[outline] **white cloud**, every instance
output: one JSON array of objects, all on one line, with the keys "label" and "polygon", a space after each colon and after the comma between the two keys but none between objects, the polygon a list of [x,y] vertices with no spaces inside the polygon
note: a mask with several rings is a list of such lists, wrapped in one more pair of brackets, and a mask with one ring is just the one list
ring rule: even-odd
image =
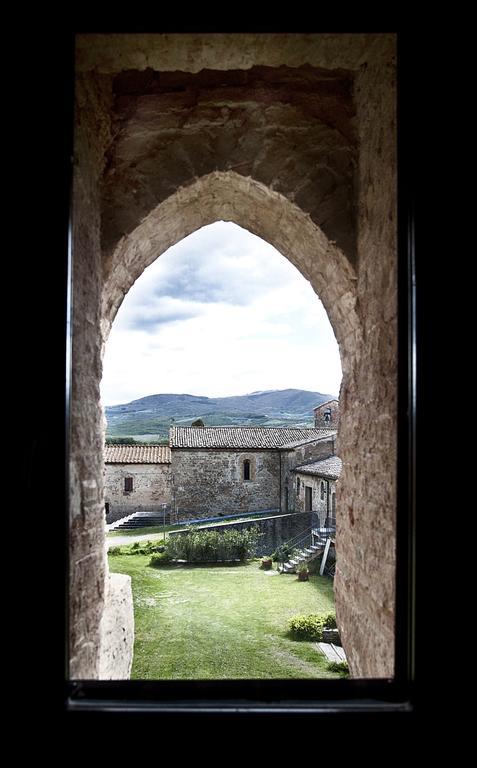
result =
[{"label": "white cloud", "polygon": [[341,369],[337,344],[324,308],[310,285],[290,263],[270,245],[234,224],[218,222],[199,230],[172,247],[147,269],[130,290],[118,312],[106,348],[102,386],[102,398],[105,405],[122,403],[150,394],[169,392],[214,396],[235,395],[257,390],[295,388],[338,394],[341,378]]}]

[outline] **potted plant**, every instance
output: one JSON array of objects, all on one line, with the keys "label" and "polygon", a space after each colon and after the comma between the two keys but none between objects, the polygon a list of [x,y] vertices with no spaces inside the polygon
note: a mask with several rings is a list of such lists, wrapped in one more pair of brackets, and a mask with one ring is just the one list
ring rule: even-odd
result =
[{"label": "potted plant", "polygon": [[308,566],[306,562],[302,562],[297,568],[297,570],[298,580],[303,581],[309,580],[309,573]]},{"label": "potted plant", "polygon": [[272,557],[270,556],[264,556],[266,557],[262,557],[261,562],[260,568],[265,569],[263,570],[268,570],[272,568],[272,562],[273,564]]}]

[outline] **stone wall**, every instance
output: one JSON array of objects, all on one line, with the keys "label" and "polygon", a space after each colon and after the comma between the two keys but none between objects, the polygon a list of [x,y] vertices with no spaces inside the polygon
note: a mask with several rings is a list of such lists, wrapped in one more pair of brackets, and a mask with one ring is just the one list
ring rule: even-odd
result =
[{"label": "stone wall", "polygon": [[296,448],[294,450],[290,457],[290,467],[293,468],[299,465],[312,462],[321,459],[327,458],[335,453],[336,437],[329,437],[331,438],[324,439],[311,443],[307,443]]},{"label": "stone wall", "polygon": [[[280,469],[279,452],[275,450],[263,451],[203,450],[191,450],[171,448],[176,515],[178,520],[217,515],[221,513],[236,513],[280,508]],[[249,481],[243,479],[243,460],[250,460],[251,477]]]},{"label": "stone wall", "polygon": [[281,451],[281,475],[282,479],[281,506],[281,511],[297,511],[300,509],[296,505],[296,476],[291,472],[295,467],[302,464],[329,457],[335,453],[335,445],[336,437],[328,438],[305,444],[289,451]]},{"label": "stone wall", "polygon": [[101,268],[100,227],[100,178],[104,166],[106,146],[110,140],[110,103],[111,85],[109,77],[86,74],[78,77],[76,85],[74,165],[73,189],[74,209],[72,220],[72,280],[73,284],[71,417],[69,447],[70,454],[69,543],[70,552],[69,633],[70,674],[73,679],[97,678],[99,666],[100,622],[103,613],[107,568],[104,531],[103,473],[102,459],[103,439],[103,415],[100,403],[100,385],[102,370],[100,326]]},{"label": "stone wall", "polygon": [[[321,524],[324,524],[326,517],[332,515],[332,495],[336,493],[336,482],[313,475],[298,472],[292,476],[295,478],[295,511],[300,512],[305,511],[306,498],[305,487],[312,487],[312,510],[318,512],[319,517]],[[324,499],[321,498],[321,485],[324,484]],[[298,478],[300,488],[298,494],[296,491]],[[313,516],[313,524],[316,525],[316,518]]]},{"label": "stone wall", "polygon": [[[256,556],[261,556],[270,554],[281,544],[287,541],[301,533],[309,527],[311,523],[311,514],[301,512],[274,516],[237,523],[227,523],[203,527],[200,526],[194,527],[194,530],[215,530],[222,531],[232,528],[238,530],[246,530],[257,526],[262,534],[256,550]],[[184,531],[170,532],[169,536],[180,535],[184,535]]]},{"label": "stone wall", "polygon": [[101,620],[100,631],[101,640],[98,677],[102,680],[114,680],[129,679],[133,660],[134,630],[134,624],[133,601],[131,585],[131,577],[123,574],[113,573],[108,575],[105,594],[105,605]]},{"label": "stone wall", "polygon": [[[143,511],[163,511],[161,506],[164,502],[170,506],[172,498],[172,472],[170,464],[106,464],[104,479],[104,501],[109,504],[109,511],[105,518],[108,524],[120,519],[134,512]],[[133,479],[133,490],[129,492],[124,491],[124,480],[127,476]]]},{"label": "stone wall", "polygon": [[336,400],[332,400],[319,406],[314,409],[314,424],[316,428],[338,429],[339,423],[339,402]]},{"label": "stone wall", "polygon": [[395,46],[393,39],[385,35],[378,37],[372,54],[358,72],[355,85],[355,97],[360,148],[357,184],[358,238],[359,265],[357,291],[361,336],[352,335],[340,341],[341,355],[353,355],[353,369],[340,393],[340,425],[337,452],[344,464],[337,492],[338,517],[337,521],[335,594],[338,626],[352,674],[361,677],[392,677],[394,670],[396,465],[397,329],[396,165]]},{"label": "stone wall", "polygon": [[[336,607],[340,633],[353,676],[390,677],[394,669],[394,611],[396,420],[396,253],[395,36],[387,34],[282,35],[275,36],[87,35],[78,37],[74,163],[73,260],[73,355],[70,490],[70,674],[78,679],[98,677],[100,629],[106,578],[102,476],[103,425],[100,403],[101,351],[123,297],[145,268],[169,247],[194,230],[218,219],[234,221],[272,244],[297,267],[323,301],[339,344],[344,375],[340,395],[340,430],[336,452],[344,462],[338,492]],[[221,70],[229,97],[224,104],[220,78],[200,81],[211,107],[208,114],[204,102],[179,106],[184,120],[175,119],[174,86],[160,93],[162,73],[198,73],[203,70]],[[240,69],[251,88],[236,86],[237,72],[228,77],[227,69]],[[203,142],[205,124],[212,131],[210,145]],[[258,67],[276,69],[270,73],[246,71]],[[247,105],[255,101],[258,122]]]}]

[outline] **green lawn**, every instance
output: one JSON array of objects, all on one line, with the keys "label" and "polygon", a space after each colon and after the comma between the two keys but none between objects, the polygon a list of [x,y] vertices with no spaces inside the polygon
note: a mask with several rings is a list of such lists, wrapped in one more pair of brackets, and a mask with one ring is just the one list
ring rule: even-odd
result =
[{"label": "green lawn", "polygon": [[315,575],[307,582],[299,582],[295,575],[278,575],[276,571],[262,571],[257,559],[247,564],[208,566],[173,565],[154,568],[149,566],[149,556],[120,556],[109,557],[111,571],[129,574],[132,578],[135,621],[135,645],[131,679],[195,679],[338,678],[339,674],[328,671],[326,659],[308,642],[297,642],[287,636],[289,617],[301,613],[324,613],[334,609],[332,579]]}]

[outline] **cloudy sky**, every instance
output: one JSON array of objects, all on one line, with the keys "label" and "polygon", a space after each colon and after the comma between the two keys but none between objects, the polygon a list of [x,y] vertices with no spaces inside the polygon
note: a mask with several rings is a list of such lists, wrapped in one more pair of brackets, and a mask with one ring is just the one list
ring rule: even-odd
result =
[{"label": "cloudy sky", "polygon": [[143,396],[160,393],[183,393],[216,397],[244,394],[260,390],[296,388],[338,395],[341,378],[341,369],[337,342],[323,306],[310,285],[290,262],[269,244],[232,223],[216,222],[197,231],[173,246],[145,270],[126,296],[116,316],[106,348],[101,394],[104,405],[125,403]]}]

